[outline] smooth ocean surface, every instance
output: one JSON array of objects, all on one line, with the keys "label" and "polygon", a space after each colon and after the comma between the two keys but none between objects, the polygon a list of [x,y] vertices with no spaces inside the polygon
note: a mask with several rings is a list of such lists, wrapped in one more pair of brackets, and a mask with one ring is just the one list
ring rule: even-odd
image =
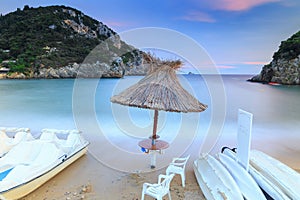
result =
[{"label": "smooth ocean surface", "polygon": [[[129,108],[125,106],[111,104],[109,98],[138,81],[141,77],[126,77],[122,79],[85,79],[37,80],[0,80],[0,126],[29,127],[34,134],[39,134],[40,130],[44,128],[67,129],[77,128],[95,135],[100,130],[106,139],[113,142],[118,146],[122,146],[122,142],[129,138],[137,141],[152,134],[152,111],[136,108]],[[252,76],[244,75],[202,76],[196,75],[185,75],[179,77],[184,86],[202,102],[208,105],[208,109],[200,114],[194,113],[185,114],[160,112],[159,119],[159,136],[170,142],[176,140],[176,135],[191,129],[193,133],[184,133],[190,138],[200,137],[199,141],[206,141],[206,144],[211,145],[207,140],[211,135],[214,141],[220,137],[235,137],[237,126],[237,112],[240,107],[254,115],[252,132],[256,140],[268,142],[271,138],[294,139],[295,143],[300,141],[300,86],[275,86],[245,81]]]}]

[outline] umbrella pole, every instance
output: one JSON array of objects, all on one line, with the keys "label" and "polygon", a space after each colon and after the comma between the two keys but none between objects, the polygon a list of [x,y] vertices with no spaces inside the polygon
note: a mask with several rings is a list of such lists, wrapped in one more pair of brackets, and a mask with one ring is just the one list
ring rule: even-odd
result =
[{"label": "umbrella pole", "polygon": [[156,139],[158,138],[156,134],[157,130],[158,115],[158,110],[155,110],[154,115],[154,121],[153,128],[152,141],[152,145],[156,145]]},{"label": "umbrella pole", "polygon": [[[152,136],[152,148],[154,149],[156,149],[156,139],[159,137],[156,135],[157,131],[158,115],[158,110],[155,110],[154,115],[153,133]],[[152,150],[151,161],[151,169],[154,169],[156,165],[156,155],[157,151],[155,150],[153,152]]]}]

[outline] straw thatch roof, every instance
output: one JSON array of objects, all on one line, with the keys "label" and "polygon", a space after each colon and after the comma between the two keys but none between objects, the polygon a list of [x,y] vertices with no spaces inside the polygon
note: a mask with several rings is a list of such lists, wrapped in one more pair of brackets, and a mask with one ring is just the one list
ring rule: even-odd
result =
[{"label": "straw thatch roof", "polygon": [[194,97],[185,90],[181,85],[178,79],[174,69],[175,67],[171,67],[167,65],[163,65],[151,73],[146,76],[137,83],[133,85],[119,94],[111,97],[111,102],[116,103],[123,105],[157,110],[161,110],[175,112],[201,112],[205,110],[207,106],[201,103]]}]

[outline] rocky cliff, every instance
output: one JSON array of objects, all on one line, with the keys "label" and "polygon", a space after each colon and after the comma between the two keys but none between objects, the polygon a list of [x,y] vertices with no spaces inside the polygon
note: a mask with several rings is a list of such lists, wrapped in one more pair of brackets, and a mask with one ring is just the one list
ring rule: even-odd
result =
[{"label": "rocky cliff", "polygon": [[122,41],[118,35],[111,29],[102,23],[92,18],[73,8],[62,6],[50,6],[46,7],[32,8],[25,6],[24,8],[0,17],[0,67],[10,68],[9,74],[1,74],[0,77],[5,78],[65,78],[86,77],[121,77],[124,75],[141,75],[146,73],[148,69],[144,63],[144,53]]},{"label": "rocky cliff", "polygon": [[281,84],[294,85],[300,85],[300,31],[285,41],[282,41],[278,51],[274,53],[272,61],[268,64],[263,67],[261,73],[251,78],[249,81],[258,82],[268,83],[273,82]]}]

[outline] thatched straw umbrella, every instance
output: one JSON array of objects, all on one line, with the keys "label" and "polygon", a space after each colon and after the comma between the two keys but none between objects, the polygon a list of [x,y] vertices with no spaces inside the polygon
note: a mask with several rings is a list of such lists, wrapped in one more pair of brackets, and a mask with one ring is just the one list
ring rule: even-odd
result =
[{"label": "thatched straw umbrella", "polygon": [[158,112],[160,110],[174,112],[201,112],[205,110],[207,106],[201,103],[194,97],[185,90],[181,85],[177,77],[175,70],[179,68],[182,62],[172,62],[168,61],[166,62],[161,62],[161,66],[153,70],[146,76],[137,83],[128,88],[119,94],[111,97],[111,102],[116,103],[123,105],[142,108],[151,109],[155,111],[154,116],[153,135],[152,133],[151,139],[152,145],[151,150],[159,150],[156,145],[156,140],[160,137],[156,134],[157,130]]}]

